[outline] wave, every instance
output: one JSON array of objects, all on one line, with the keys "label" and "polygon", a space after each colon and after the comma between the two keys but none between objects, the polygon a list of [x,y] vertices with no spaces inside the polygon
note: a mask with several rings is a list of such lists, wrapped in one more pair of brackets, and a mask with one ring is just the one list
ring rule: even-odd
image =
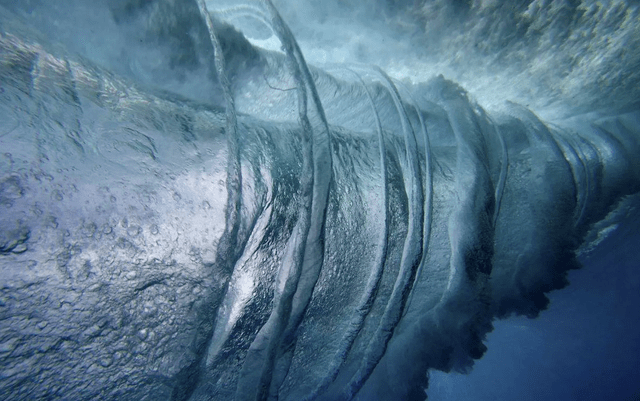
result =
[{"label": "wave", "polygon": [[[400,82],[378,67],[350,63],[317,67],[307,64],[300,44],[271,1],[209,10],[210,3],[161,1],[97,3],[88,9],[71,0],[68,9],[43,3],[3,8],[0,44],[2,175],[0,179],[0,261],[3,271],[1,392],[11,398],[224,400],[231,399],[424,399],[428,369],[466,370],[486,351],[483,341],[495,318],[518,313],[533,317],[549,305],[545,293],[566,286],[566,271],[579,267],[574,254],[626,208],[640,184],[638,113],[619,109],[614,113],[585,114],[578,107],[574,117],[546,123],[528,108],[510,101],[486,111],[461,85],[440,75],[418,83]],[[267,26],[283,48],[270,50],[257,46],[231,24],[248,17],[258,26]],[[77,26],[44,22],[39,32],[33,24],[45,13],[88,17]],[[69,32],[89,31],[94,20],[97,33],[89,43]],[[46,34],[66,31],[57,44]]]}]

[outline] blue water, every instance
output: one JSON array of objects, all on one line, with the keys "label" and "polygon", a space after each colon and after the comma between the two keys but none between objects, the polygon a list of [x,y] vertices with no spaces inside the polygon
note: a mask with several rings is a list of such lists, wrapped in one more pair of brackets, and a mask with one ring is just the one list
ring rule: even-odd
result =
[{"label": "blue water", "polygon": [[536,319],[517,317],[494,322],[495,330],[486,337],[488,350],[483,358],[477,361],[470,374],[432,372],[429,391],[429,401],[464,400],[478,401],[491,400],[519,400],[523,401],[544,400],[582,401],[599,400],[640,400],[640,281],[640,261],[637,256],[640,243],[640,214],[636,214],[623,223],[611,236],[607,238],[587,257],[582,259],[584,268],[569,273],[570,286],[550,294],[551,306]]},{"label": "blue water", "polygon": [[[581,256],[584,268],[568,272],[570,286],[549,294],[550,306],[535,319],[518,316],[490,323],[507,312],[535,315],[545,306],[543,293],[563,286],[562,275],[573,266],[570,250],[624,196],[640,190],[640,11],[635,1],[533,1],[363,0],[354,6],[340,0],[273,0],[284,19],[264,1],[224,0],[29,0],[0,0],[0,400],[65,399],[207,401],[301,400],[423,401],[426,369],[467,369],[469,374],[430,372],[429,400],[640,400],[640,229],[640,197],[622,205],[612,219],[597,226],[599,235],[612,220],[622,223],[599,246]],[[207,20],[207,8],[227,26]]]}]

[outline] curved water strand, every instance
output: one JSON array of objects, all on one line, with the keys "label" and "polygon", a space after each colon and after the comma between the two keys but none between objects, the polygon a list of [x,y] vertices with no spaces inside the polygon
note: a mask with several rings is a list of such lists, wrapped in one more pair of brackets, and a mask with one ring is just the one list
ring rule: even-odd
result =
[{"label": "curved water strand", "polygon": [[423,251],[421,242],[424,204],[420,176],[415,135],[397,89],[389,76],[376,66],[373,70],[387,90],[392,98],[398,112],[404,134],[408,176],[405,180],[405,187],[409,204],[408,228],[402,252],[401,265],[392,292],[377,329],[369,342],[362,361],[358,369],[347,385],[343,387],[339,395],[340,400],[349,400],[361,389],[386,351],[387,345],[402,315],[408,294],[408,290],[412,284]]},{"label": "curved water strand", "polygon": [[294,36],[270,0],[261,1],[268,10],[274,30],[284,46],[285,52],[289,59],[293,59],[292,67],[296,68],[304,85],[302,93],[306,94],[309,99],[307,112],[301,120],[301,124],[308,127],[309,131],[312,135],[311,151],[313,166],[313,188],[310,235],[305,252],[305,268],[303,273],[310,273],[310,277],[305,277],[305,284],[299,287],[296,293],[296,300],[292,314],[289,330],[295,330],[307,305],[321,268],[324,250],[322,237],[326,215],[326,208],[329,192],[329,186],[333,176],[332,167],[331,136],[328,123],[312,75]]},{"label": "curved water strand", "polygon": [[425,199],[423,229],[423,247],[422,256],[411,287],[410,293],[405,306],[405,315],[411,303],[415,292],[414,289],[418,280],[421,276],[424,266],[427,262],[428,251],[433,221],[433,182],[432,155],[430,141],[426,125],[421,110],[417,107],[417,103],[406,86],[400,82],[396,82],[396,86],[403,89],[410,101],[419,119],[421,132],[424,139],[425,165]]},{"label": "curved water strand", "polygon": [[253,18],[261,22],[275,33],[273,26],[271,24],[270,19],[265,11],[256,5],[248,4],[242,4],[234,6],[212,10],[218,16],[230,19],[245,17]]},{"label": "curved water strand", "polygon": [[554,137],[568,161],[571,160],[570,167],[574,181],[576,193],[576,205],[574,215],[574,227],[578,227],[582,221],[585,212],[590,191],[590,186],[588,168],[579,152],[578,148],[570,138],[566,138],[561,133],[560,127],[554,127],[558,130],[558,134]]},{"label": "curved water strand", "polygon": [[[225,277],[217,300],[212,303],[214,309],[227,295],[230,280],[237,260],[244,251],[246,240],[238,245],[238,236],[240,225],[240,217],[242,206],[242,177],[237,117],[235,103],[226,69],[226,63],[218,35],[211,16],[207,9],[204,0],[197,1],[201,18],[204,20],[214,52],[214,63],[225,102],[225,124],[227,151],[226,180],[225,184],[227,197],[224,213],[224,229],[218,242],[214,262],[211,266],[221,269]],[[180,400],[190,396],[195,390],[192,382],[196,376],[199,382],[205,368],[209,368],[212,348],[215,348],[214,339],[215,327],[218,323],[214,313],[210,313],[210,329],[207,329],[206,339],[199,350],[195,362],[181,372],[181,376],[173,391],[172,400]],[[250,241],[250,235],[245,239]]]},{"label": "curved water strand", "polygon": [[[278,279],[273,311],[249,348],[236,391],[236,399],[267,399],[272,384],[276,390],[280,383],[272,383],[275,365],[281,354],[290,349],[294,341],[294,333],[307,306],[322,266],[324,250],[322,240],[332,166],[330,148],[330,136],[327,122],[311,75],[293,35],[271,2],[267,0],[262,2],[269,19],[269,23],[281,42],[298,89],[299,120],[303,135],[303,167],[301,177],[301,201],[298,220],[292,234]],[[284,367],[280,367],[281,373],[277,375],[278,380],[284,379],[291,355],[290,351],[285,355]],[[308,114],[309,99],[311,104],[313,123]]]},{"label": "curved water strand", "polygon": [[221,85],[226,105],[225,117],[226,121],[227,145],[229,154],[227,168],[227,204],[225,214],[225,230],[221,238],[217,256],[226,273],[230,275],[237,256],[241,253],[237,249],[237,236],[240,224],[239,220],[242,198],[242,174],[240,164],[240,156],[237,121],[234,98],[231,89],[231,84],[227,76],[224,55],[211,15],[208,11],[204,0],[199,0],[198,5],[202,16],[205,21],[214,50],[214,58],[219,80]]},{"label": "curved water strand", "polygon": [[495,207],[492,221],[495,228],[498,219],[505,187],[508,172],[509,160],[509,156],[504,137],[500,129],[501,128],[494,124],[496,134],[498,137],[500,143],[502,155],[501,160],[501,164],[500,175],[495,190]]},{"label": "curved water strand", "polygon": [[[298,218],[286,247],[285,252],[276,280],[276,285],[273,302],[274,307],[266,322],[257,333],[248,350],[239,376],[234,399],[239,400],[260,400],[268,397],[275,361],[278,355],[280,342],[291,313],[291,306],[298,284],[303,266],[306,243],[311,224],[312,195],[314,184],[313,145],[313,131],[307,115],[308,106],[306,85],[296,58],[292,55],[291,44],[280,39],[287,55],[286,61],[296,83],[298,96],[298,116],[302,131],[302,170],[300,176],[300,196],[298,204]],[[222,10],[223,14],[235,16],[241,15],[253,17],[263,22],[277,34],[273,19],[268,17],[264,10],[254,6],[245,5]]]},{"label": "curved water strand", "polygon": [[388,244],[388,233],[390,224],[388,190],[387,189],[388,175],[386,157],[386,148],[381,120],[373,98],[366,84],[359,74],[348,68],[343,68],[355,76],[360,83],[367,96],[375,120],[376,132],[378,137],[381,172],[383,180],[382,190],[384,217],[384,223],[376,249],[378,250],[374,264],[363,293],[348,324],[347,329],[329,367],[328,372],[320,383],[302,400],[309,401],[315,399],[330,386],[337,376],[347,357],[373,305],[375,295],[378,289],[386,260]]},{"label": "curved water strand", "polygon": [[[456,141],[456,158],[455,167],[457,171],[455,185],[458,200],[449,217],[448,230],[451,257],[449,261],[449,275],[446,287],[438,305],[443,307],[454,298],[464,291],[458,291],[476,281],[477,272],[490,273],[489,244],[493,234],[493,212],[490,217],[485,212],[490,209],[495,210],[489,206],[494,202],[495,190],[485,160],[486,144],[476,115],[465,98],[456,96],[445,109]],[[484,214],[472,224],[468,223],[468,216],[479,211]],[[465,230],[457,228],[464,224]],[[480,288],[468,291],[472,293]],[[471,294],[464,294],[463,298]]]},{"label": "curved water strand", "polygon": [[589,161],[591,156],[599,155],[596,147],[576,131],[568,131],[555,124],[548,124],[557,132],[556,137],[560,144],[567,148],[571,156],[575,157],[575,162],[570,165],[575,178],[574,179],[577,193],[576,194],[577,203],[574,227],[579,227],[584,221],[587,211],[589,202],[593,199],[595,194],[591,193],[597,185],[593,180],[594,175],[598,177],[599,173],[592,171]]}]

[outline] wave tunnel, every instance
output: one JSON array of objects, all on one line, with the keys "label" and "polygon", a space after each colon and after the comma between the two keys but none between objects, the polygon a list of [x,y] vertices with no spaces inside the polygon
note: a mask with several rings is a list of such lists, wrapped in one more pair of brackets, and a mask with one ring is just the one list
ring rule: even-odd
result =
[{"label": "wave tunnel", "polygon": [[496,319],[519,315],[534,318],[549,306],[548,292],[566,287],[568,271],[581,267],[577,257],[595,247],[639,205],[640,178],[639,11],[635,2],[517,1],[509,5],[493,1],[366,1],[357,6],[336,0],[324,2],[167,0],[0,1],[0,395],[7,400],[425,400],[431,371],[466,371],[486,352],[485,340]]}]

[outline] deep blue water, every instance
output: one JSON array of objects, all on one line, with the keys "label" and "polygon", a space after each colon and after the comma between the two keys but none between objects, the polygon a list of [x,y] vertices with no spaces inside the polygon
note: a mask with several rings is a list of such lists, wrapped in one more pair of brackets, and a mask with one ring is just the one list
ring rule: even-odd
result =
[{"label": "deep blue water", "polygon": [[611,400],[640,400],[640,296],[640,262],[638,258],[640,215],[637,211],[583,260],[584,265],[582,269],[569,272],[570,285],[565,289],[550,293],[551,306],[536,319],[528,319],[522,316],[494,322],[495,330],[488,334],[486,343],[488,350],[483,358],[477,361],[470,374],[432,372],[429,392],[429,401],[462,400],[480,401],[489,400],[519,400],[523,401],[544,400],[582,401]]}]

